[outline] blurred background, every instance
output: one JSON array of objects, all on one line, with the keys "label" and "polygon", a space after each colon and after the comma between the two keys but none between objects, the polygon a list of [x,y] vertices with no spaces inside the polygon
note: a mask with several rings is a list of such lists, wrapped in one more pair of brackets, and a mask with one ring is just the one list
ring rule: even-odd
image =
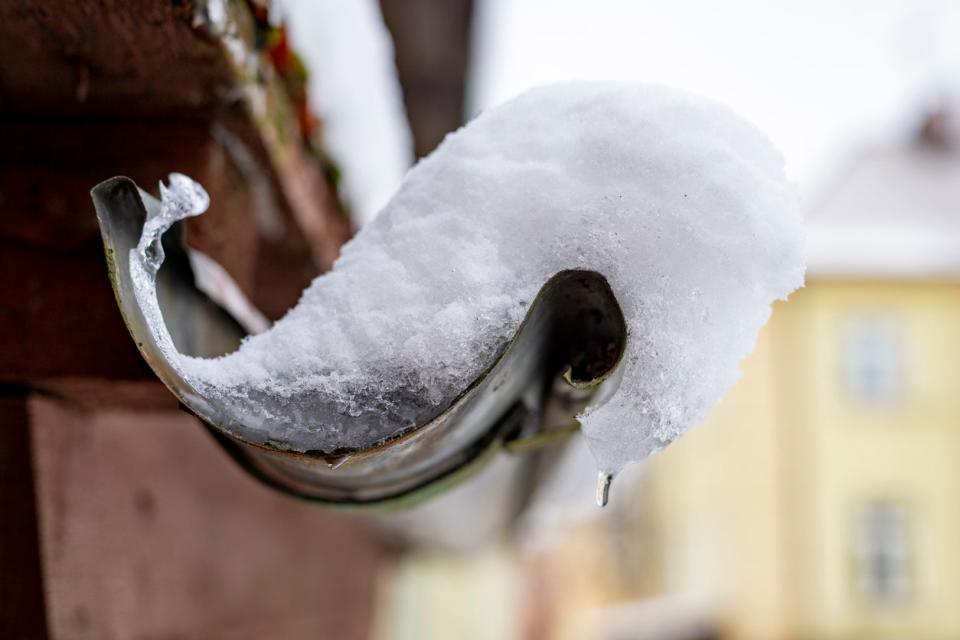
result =
[{"label": "blurred background", "polygon": [[[590,640],[960,638],[960,343],[960,6],[952,0],[592,0],[357,0],[61,2],[0,1],[0,507],[0,624],[11,638],[301,638]],[[387,201],[409,167],[467,119],[536,84],[582,78],[662,83],[722,100],[764,130],[781,150],[802,200],[810,235],[807,286],[776,307],[738,384],[700,427],[616,479],[610,506],[595,508],[593,462],[576,437],[564,447],[519,516],[479,514],[469,484],[425,508],[382,520],[322,511],[262,488],[236,468],[154,379],[130,343],[110,293],[88,188],[114,174],[128,174],[148,189],[171,170],[187,172],[210,188],[214,208],[188,228],[188,242],[215,258],[269,320],[280,317],[311,278],[329,267],[340,245]],[[492,468],[509,492],[526,490],[510,469]]]}]

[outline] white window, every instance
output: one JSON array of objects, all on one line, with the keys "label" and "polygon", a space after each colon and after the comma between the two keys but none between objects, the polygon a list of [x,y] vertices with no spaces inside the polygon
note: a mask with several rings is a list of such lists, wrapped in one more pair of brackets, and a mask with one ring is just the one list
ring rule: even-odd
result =
[{"label": "white window", "polygon": [[899,325],[887,314],[878,313],[858,315],[849,322],[843,335],[842,355],[843,379],[849,392],[861,402],[873,405],[884,405],[893,404],[899,400],[903,391],[903,340]]},{"label": "white window", "polygon": [[862,508],[857,516],[855,545],[856,589],[863,600],[878,605],[893,605],[905,602],[911,594],[911,552],[906,509],[902,505],[888,502],[870,503]]}]

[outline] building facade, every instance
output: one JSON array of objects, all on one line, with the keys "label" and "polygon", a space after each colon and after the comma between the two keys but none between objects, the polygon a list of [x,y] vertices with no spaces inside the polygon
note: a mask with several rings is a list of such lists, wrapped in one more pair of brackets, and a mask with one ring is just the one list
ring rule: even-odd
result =
[{"label": "building facade", "polygon": [[[650,460],[629,493],[630,528],[590,524],[551,549],[552,563],[574,574],[581,554],[593,563],[598,549],[607,550],[605,571],[585,570],[582,576],[602,576],[603,585],[576,587],[597,596],[565,601],[564,623],[555,626],[553,637],[561,638],[578,620],[623,619],[615,624],[581,624],[595,638],[892,639],[960,639],[960,377],[956,372],[960,358],[960,151],[942,113],[928,121],[918,139],[903,145],[863,152],[808,211],[811,262],[807,286],[776,307],[751,356],[743,363],[743,377],[705,422]],[[617,584],[617,574],[640,576]],[[669,603],[659,607],[641,607],[642,602]]]}]

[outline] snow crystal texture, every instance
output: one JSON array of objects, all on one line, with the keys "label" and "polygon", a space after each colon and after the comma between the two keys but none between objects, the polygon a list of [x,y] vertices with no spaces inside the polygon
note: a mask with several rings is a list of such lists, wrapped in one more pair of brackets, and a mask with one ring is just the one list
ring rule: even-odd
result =
[{"label": "snow crystal texture", "polygon": [[[579,83],[538,88],[484,114],[447,138],[434,153],[414,167],[383,211],[347,244],[332,271],[316,278],[297,305],[268,332],[247,339],[237,352],[212,361],[183,357],[181,371],[200,392],[229,401],[270,425],[269,439],[300,449],[363,447],[437,414],[490,365],[513,335],[541,286],[559,270],[593,269],[607,278],[624,312],[629,331],[620,387],[604,405],[589,408],[579,419],[600,468],[611,472],[660,448],[697,423],[739,377],[739,361],[750,352],[774,302],[802,285],[804,268],[802,227],[793,190],[784,178],[782,160],[763,135],[723,106],[673,90],[639,85]],[[268,411],[280,401],[284,411]]]}]

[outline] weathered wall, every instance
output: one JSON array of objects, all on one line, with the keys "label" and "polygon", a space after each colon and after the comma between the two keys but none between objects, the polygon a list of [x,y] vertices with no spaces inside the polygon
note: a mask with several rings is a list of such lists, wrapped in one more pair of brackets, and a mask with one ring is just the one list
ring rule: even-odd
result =
[{"label": "weathered wall", "polygon": [[177,411],[88,410],[48,398],[35,397],[29,402],[38,484],[41,538],[51,636],[58,639],[207,638],[239,639],[366,638],[372,613],[375,573],[384,556],[375,538],[348,517],[323,511],[260,486],[234,465],[193,418]]}]

